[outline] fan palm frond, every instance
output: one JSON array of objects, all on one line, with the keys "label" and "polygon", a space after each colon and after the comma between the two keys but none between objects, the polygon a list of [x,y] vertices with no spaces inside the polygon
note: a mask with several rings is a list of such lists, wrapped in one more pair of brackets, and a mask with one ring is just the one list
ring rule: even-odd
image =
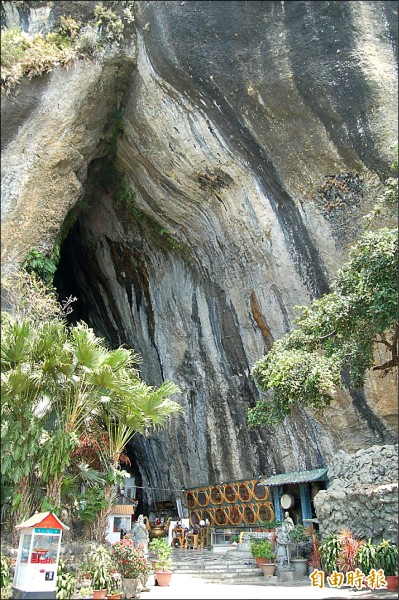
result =
[{"label": "fan palm frond", "polygon": [[133,400],[135,406],[141,410],[148,425],[158,428],[165,426],[170,417],[174,414],[180,414],[184,411],[179,404],[169,398],[170,395],[179,391],[179,388],[171,382],[166,381],[157,389],[147,387],[146,393]]},{"label": "fan palm frond", "polygon": [[127,369],[132,368],[132,365],[136,363],[137,364],[139,360],[139,355],[133,352],[132,350],[120,347],[108,353],[105,360],[105,364],[109,365],[114,372],[122,368]]},{"label": "fan palm frond", "polygon": [[90,467],[85,463],[78,463],[78,472],[77,476],[85,483],[89,485],[105,485],[105,478],[103,474],[97,470]]},{"label": "fan palm frond", "polygon": [[97,338],[92,330],[85,323],[80,323],[72,329],[72,335],[74,342],[74,353],[79,364],[89,369],[97,368],[103,362],[105,355],[104,349],[100,343],[102,338]]},{"label": "fan palm frond", "polygon": [[30,327],[30,323],[26,320],[16,321],[13,323],[10,322],[7,327],[3,328],[1,344],[1,357],[2,369],[4,367],[13,366],[25,360],[29,356],[32,333]]},{"label": "fan palm frond", "polygon": [[7,398],[15,398],[18,396],[25,394],[30,390],[35,390],[35,382],[32,378],[32,373],[30,373],[27,365],[18,365],[17,367],[7,372],[1,374],[1,389],[2,397]]}]

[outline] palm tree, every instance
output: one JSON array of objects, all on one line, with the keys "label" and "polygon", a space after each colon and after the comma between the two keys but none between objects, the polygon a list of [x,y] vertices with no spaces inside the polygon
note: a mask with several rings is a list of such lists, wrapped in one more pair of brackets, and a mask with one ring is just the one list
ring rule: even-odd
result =
[{"label": "palm tree", "polygon": [[171,400],[169,396],[179,391],[178,387],[173,383],[166,380],[157,390],[147,385],[139,379],[137,373],[132,372],[126,373],[128,380],[125,388],[125,393],[115,397],[114,402],[104,406],[103,410],[99,415],[99,421],[100,427],[106,427],[108,443],[100,454],[104,470],[108,473],[108,484],[104,488],[106,503],[106,507],[99,512],[94,530],[100,542],[105,535],[108,517],[112,509],[115,481],[115,475],[117,476],[121,455],[128,443],[136,433],[147,435],[152,431],[164,428],[173,414],[182,414],[182,407],[177,403]]},{"label": "palm tree", "polygon": [[48,395],[53,377],[51,364],[51,354],[58,355],[59,349],[50,340],[55,339],[50,330],[59,330],[60,322],[55,319],[49,328],[45,323],[35,326],[27,319],[15,320],[2,312],[1,364],[1,411],[2,455],[2,486],[14,487],[11,505],[11,524],[15,525],[19,520],[23,520],[35,507],[36,476],[38,470],[45,432],[45,423],[50,407]]},{"label": "palm tree", "polygon": [[41,464],[43,477],[47,484],[47,496],[56,506],[60,506],[62,478],[72,453],[78,442],[80,432],[93,426],[93,421],[104,425],[108,433],[109,447],[104,448],[103,454],[108,455],[104,466],[117,468],[122,451],[136,431],[143,431],[151,422],[164,424],[172,413],[182,412],[180,405],[166,397],[179,390],[173,383],[166,382],[156,390],[148,386],[140,380],[138,372],[133,366],[138,357],[132,350],[123,348],[112,350],[106,349],[102,340],[83,322],[72,328],[69,338],[72,354],[69,358],[69,370],[56,379],[52,397],[52,407],[56,417],[56,426],[44,449]]},{"label": "palm tree", "polygon": [[[46,485],[45,508],[59,509],[61,504],[61,485],[82,432],[99,428],[108,432],[108,440],[101,452],[103,467],[109,474],[117,468],[122,451],[135,432],[146,433],[151,429],[163,427],[172,414],[181,412],[181,406],[167,397],[179,390],[172,382],[164,382],[157,390],[142,382],[134,365],[138,362],[138,356],[131,350],[123,348],[108,350],[101,339],[83,322],[69,329],[63,320],[54,318],[40,322],[26,318],[17,320],[5,315],[1,349],[2,365],[2,431],[6,448],[3,473],[5,480],[15,484],[16,490],[12,510],[15,520],[22,518],[21,511],[28,512],[33,509],[30,481],[34,475]],[[111,494],[113,483],[112,477],[106,492]]]}]

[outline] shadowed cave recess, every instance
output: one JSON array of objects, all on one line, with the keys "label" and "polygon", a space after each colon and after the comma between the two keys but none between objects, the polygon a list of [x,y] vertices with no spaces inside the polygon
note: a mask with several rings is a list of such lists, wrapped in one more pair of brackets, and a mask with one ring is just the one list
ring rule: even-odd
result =
[{"label": "shadowed cave recess", "polygon": [[[147,438],[136,436],[127,449],[130,466],[122,465],[136,476],[138,513],[154,511],[154,501],[179,497],[182,487],[236,477],[238,458],[228,452],[220,453],[230,436],[238,437],[238,433],[245,425],[247,408],[254,405],[258,394],[248,375],[249,367],[235,323],[234,311],[227,305],[224,291],[205,278],[200,260],[159,232],[156,222],[145,219],[117,197],[116,191],[103,185],[101,170],[104,161],[95,161],[89,169],[87,191],[74,223],[61,246],[60,259],[54,282],[61,299],[71,295],[76,297],[69,320],[73,323],[84,319],[112,348],[123,344],[139,353],[142,359],[138,367],[145,382],[158,386],[165,378],[177,382],[183,393],[175,398],[183,403],[186,413],[184,417],[176,417],[167,430]],[[204,287],[206,307],[212,310],[213,333],[223,347],[223,361],[229,354],[231,363],[223,366],[225,374],[235,379],[231,393],[243,397],[237,408],[223,398],[225,388],[216,372],[220,365],[210,363],[216,358],[208,356],[202,334],[198,303],[195,290],[188,297],[181,287],[181,279],[193,278],[193,286]],[[162,333],[162,328],[171,329],[180,303],[186,304],[188,299],[190,319],[181,340]],[[258,432],[245,431],[252,447],[258,446],[257,460],[275,471],[276,464]],[[235,439],[235,451],[240,448],[238,459],[242,460],[240,475],[253,472],[253,451],[237,444]],[[169,271],[170,282],[161,282],[157,270],[160,264],[164,264]],[[232,431],[219,427],[218,420],[224,421],[227,409]],[[207,419],[205,404],[212,400],[213,419]],[[162,299],[164,293],[173,295],[176,311],[170,308],[168,298]],[[174,342],[182,363],[174,364]],[[322,464],[323,458],[316,449],[316,462]],[[214,373],[214,379],[202,375],[206,370]],[[218,438],[226,435],[226,441],[214,440],[216,429]],[[117,224],[122,224],[126,237],[118,230]],[[216,451],[218,458],[214,462],[211,453]],[[198,345],[189,340],[194,336]]]}]

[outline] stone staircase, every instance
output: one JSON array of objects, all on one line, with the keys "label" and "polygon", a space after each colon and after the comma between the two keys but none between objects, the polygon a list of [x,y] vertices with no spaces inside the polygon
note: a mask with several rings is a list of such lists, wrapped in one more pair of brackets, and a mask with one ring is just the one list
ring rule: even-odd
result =
[{"label": "stone staircase", "polygon": [[240,558],[232,556],[226,553],[207,551],[209,550],[196,550],[174,549],[172,554],[173,566],[173,571],[178,574],[187,574],[214,582],[217,581],[227,581],[234,584],[238,579],[240,583],[252,582],[250,583],[263,583],[265,579],[263,574],[252,557],[248,558]]}]

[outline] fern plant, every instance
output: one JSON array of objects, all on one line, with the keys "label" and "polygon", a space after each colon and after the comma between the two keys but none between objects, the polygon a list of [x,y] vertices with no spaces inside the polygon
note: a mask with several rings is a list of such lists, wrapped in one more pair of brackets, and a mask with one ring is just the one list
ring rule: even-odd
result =
[{"label": "fern plant", "polygon": [[45,257],[41,252],[36,249],[32,249],[27,256],[22,266],[29,273],[34,273],[48,285],[51,286],[53,282],[53,280],[56,270],[56,266],[53,261]]}]

